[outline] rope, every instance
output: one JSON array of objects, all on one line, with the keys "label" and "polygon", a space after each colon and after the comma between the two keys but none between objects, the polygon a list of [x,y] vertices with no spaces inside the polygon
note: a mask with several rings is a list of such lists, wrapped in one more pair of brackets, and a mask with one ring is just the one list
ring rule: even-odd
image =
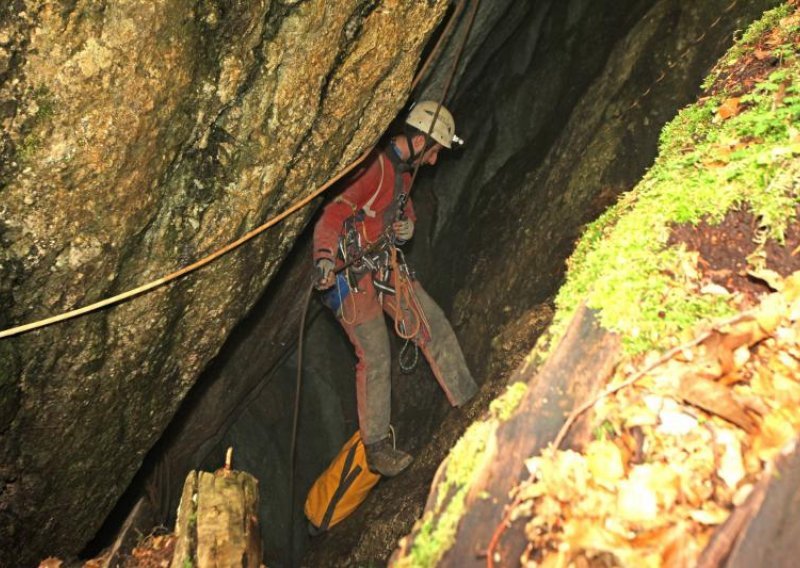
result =
[{"label": "rope", "polygon": [[[464,51],[480,4],[480,0],[475,0],[472,7],[465,33],[455,57],[453,64],[441,96],[439,100],[426,136],[426,140],[430,140],[433,129],[444,101],[448,94],[456,73],[459,63]],[[420,159],[415,165],[407,193],[410,195],[410,193],[422,162]],[[413,148],[409,149],[413,152]]]},{"label": "rope", "polygon": [[[408,374],[412,373],[417,367],[419,359],[419,349],[416,343],[410,340],[406,340],[400,351],[398,359],[399,365],[401,372]],[[409,359],[409,347],[414,349],[410,352],[413,358]]]},{"label": "rope", "polygon": [[145,293],[177,279],[210,263],[247,242],[283,220],[305,206],[358,165],[369,155],[374,145],[363,153],[352,163],[311,194],[301,199],[282,212],[258,227],[248,232],[238,239],[195,262],[160,278],[132,289],[81,308],[76,309],[54,316],[26,324],[0,331],[0,339],[19,334],[80,316],[85,314]]},{"label": "rope", "polygon": [[[0,331],[0,339],[17,335],[74,318],[129,299],[153,290],[199,269],[249,241],[304,207],[364,161],[372,151],[380,138],[379,136],[356,160],[346,167],[308,196],[299,200],[284,211],[248,232],[236,240],[195,262],[162,277],[111,297],[96,302],[89,305],[46,318]],[[461,0],[433,50],[413,79],[411,89],[415,88],[439,53],[446,39],[452,31],[452,27],[467,0]]]},{"label": "rope", "polygon": [[[411,340],[417,337],[424,324],[425,329],[429,331],[429,326],[422,309],[413,290],[413,284],[404,270],[402,270],[397,259],[397,248],[392,245],[390,253],[390,261],[391,269],[395,275],[395,284],[396,296],[394,306],[394,325],[395,331],[400,338],[407,340]],[[410,331],[408,328],[407,315],[413,316]]]},{"label": "rope", "polygon": [[297,350],[298,358],[292,429],[290,448],[290,464],[289,495],[291,516],[288,523],[289,536],[288,540],[289,544],[289,549],[290,565],[294,566],[294,515],[295,511],[294,502],[295,491],[294,489],[297,430],[298,432],[299,414],[302,380],[303,338],[304,340],[305,323],[313,291],[316,289],[313,283],[308,288],[303,305],[299,329],[298,344]]},{"label": "rope", "polygon": [[722,12],[700,35],[689,41],[687,48],[677,57],[673,61],[667,62],[667,70],[661,70],[660,76],[643,92],[626,108],[616,112],[613,116],[615,118],[621,118],[630,111],[636,108],[641,108],[642,101],[649,96],[656,87],[666,79],[667,75],[667,71],[675,68],[680,60],[685,59],[694,47],[698,45],[707,35],[713,29],[720,24],[723,15],[726,15],[734,9],[738,4],[739,0],[733,0]]}]

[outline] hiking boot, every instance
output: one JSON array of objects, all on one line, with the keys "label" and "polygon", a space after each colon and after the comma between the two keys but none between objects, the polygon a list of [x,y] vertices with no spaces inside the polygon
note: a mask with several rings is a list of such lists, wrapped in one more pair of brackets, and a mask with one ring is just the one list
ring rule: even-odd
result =
[{"label": "hiking boot", "polygon": [[390,438],[386,438],[381,441],[365,445],[368,466],[370,470],[388,477],[392,477],[398,474],[408,467],[414,459],[408,454],[394,448]]}]

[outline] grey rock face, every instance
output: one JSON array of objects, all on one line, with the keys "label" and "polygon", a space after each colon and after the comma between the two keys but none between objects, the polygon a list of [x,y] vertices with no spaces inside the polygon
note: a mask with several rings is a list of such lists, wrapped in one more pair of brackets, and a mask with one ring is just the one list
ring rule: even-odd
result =
[{"label": "grey rock face", "polygon": [[[565,269],[565,261],[583,227],[638,181],[655,156],[659,131],[680,107],[696,99],[704,75],[733,41],[733,34],[779,2],[771,0],[744,3],[721,0],[699,4],[675,0],[647,1],[631,0],[603,5],[577,0],[570,2],[545,2],[509,7],[520,19],[498,20],[498,27],[510,20],[512,29],[498,34],[503,41],[495,44],[491,35],[465,73],[454,109],[467,145],[458,160],[442,161],[429,185],[436,194],[436,225],[429,230],[434,247],[433,292],[456,285],[457,293],[449,294],[454,322],[481,369],[495,366],[504,349],[501,341],[490,342],[525,320],[557,291]],[[421,185],[417,195],[427,192]]]},{"label": "grey rock face", "polygon": [[[0,8],[0,158],[0,327],[7,328],[85,305],[160,277],[215,250],[285,209],[358,156],[383,130],[404,102],[422,47],[445,11],[446,1],[382,3],[364,0],[281,2],[263,0],[244,2],[153,0],[30,2],[15,0]],[[16,566],[47,556],[73,554],[92,536],[201,371],[274,274],[314,208],[307,208],[260,238],[186,278],[112,308],[0,342],[0,557]]]}]

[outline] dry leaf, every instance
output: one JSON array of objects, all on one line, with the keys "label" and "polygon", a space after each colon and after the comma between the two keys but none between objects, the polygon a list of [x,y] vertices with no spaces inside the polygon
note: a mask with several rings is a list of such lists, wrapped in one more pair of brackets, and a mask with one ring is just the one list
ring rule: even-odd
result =
[{"label": "dry leaf", "polygon": [[742,457],[741,445],[738,439],[734,433],[725,429],[718,429],[715,433],[716,442],[722,446],[722,450],[717,471],[717,475],[723,480],[728,487],[735,489],[746,474]]},{"label": "dry leaf", "polygon": [[679,495],[680,480],[670,465],[653,463],[638,465],[632,469],[628,479],[622,481],[619,485],[617,507],[619,516],[623,519],[634,523],[651,522],[656,520],[660,508],[670,509]]},{"label": "dry leaf", "polygon": [[566,520],[563,527],[563,540],[571,550],[576,551],[584,550],[595,551],[606,551],[611,552],[619,549],[627,545],[626,539],[607,530],[592,520],[571,518]]},{"label": "dry leaf", "polygon": [[717,119],[722,120],[726,120],[737,115],[740,111],[740,98],[736,97],[732,97],[723,102],[717,111]]},{"label": "dry leaf", "polygon": [[708,283],[700,288],[700,293],[704,294],[720,296],[730,296],[730,291],[726,288],[722,286],[715,283]]},{"label": "dry leaf", "polygon": [[617,507],[618,516],[627,521],[636,523],[654,521],[658,515],[658,504],[655,492],[653,492],[647,484],[641,480],[626,480],[621,483],[619,489]]},{"label": "dry leaf", "polygon": [[780,274],[773,270],[765,268],[758,269],[747,270],[748,275],[764,282],[774,291],[781,291],[783,287],[783,278]]},{"label": "dry leaf", "polygon": [[713,381],[699,377],[687,376],[681,382],[677,394],[682,399],[691,404],[716,415],[738,426],[748,432],[752,432],[756,429],[754,422],[745,411],[744,407],[734,398],[730,389]]},{"label": "dry leaf", "polygon": [[753,484],[745,484],[738,489],[734,494],[732,498],[732,504],[737,507],[743,504],[752,492],[754,488]]},{"label": "dry leaf", "polygon": [[684,568],[695,564],[698,557],[703,546],[697,542],[697,538],[690,532],[688,523],[683,522],[675,525],[671,533],[665,537],[662,549],[662,556],[659,564],[660,568]]},{"label": "dry leaf", "polygon": [[660,434],[675,436],[683,436],[687,434],[697,427],[698,423],[697,418],[679,409],[678,405],[674,405],[678,408],[663,409],[659,415],[659,419],[660,423],[656,430]]},{"label": "dry leaf", "polygon": [[761,435],[756,437],[753,444],[753,450],[760,460],[765,461],[771,460],[778,455],[785,445],[795,438],[796,434],[792,419],[793,417],[791,412],[785,409],[779,409],[770,413],[765,416],[761,426]]},{"label": "dry leaf", "polygon": [[64,562],[58,558],[54,557],[48,557],[40,562],[39,568],[60,568]]},{"label": "dry leaf", "polygon": [[694,510],[689,513],[689,516],[694,520],[702,524],[712,526],[722,524],[730,515],[729,511],[718,506],[712,501],[707,504],[703,509]]},{"label": "dry leaf", "polygon": [[754,55],[759,61],[763,61],[772,58],[772,54],[770,51],[757,48],[754,51]]},{"label": "dry leaf", "polygon": [[590,443],[586,450],[586,454],[589,471],[592,477],[593,481],[607,488],[613,488],[616,483],[624,477],[625,473],[625,469],[624,464],[620,450],[613,442],[606,440],[598,440]]}]

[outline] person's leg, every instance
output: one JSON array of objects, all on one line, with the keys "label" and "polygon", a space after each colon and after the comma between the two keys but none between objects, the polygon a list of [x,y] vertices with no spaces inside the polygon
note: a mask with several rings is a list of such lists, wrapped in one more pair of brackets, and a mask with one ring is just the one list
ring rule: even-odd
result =
[{"label": "person's leg", "polygon": [[382,313],[378,317],[355,325],[342,324],[354,348],[357,359],[356,370],[356,388],[359,425],[362,440],[366,444],[374,443],[388,437],[391,410],[390,357],[389,339]]},{"label": "person's leg", "polygon": [[[469,369],[462,351],[454,332],[444,313],[438,305],[425,291],[419,283],[414,281],[414,293],[428,323],[429,329],[421,329],[417,337],[416,342],[429,364],[437,380],[444,391],[450,403],[454,406],[461,406],[473,397],[478,389]],[[394,318],[397,312],[395,308],[396,296],[390,296],[384,303],[384,310]]]},{"label": "person's leg", "polygon": [[[360,283],[363,291],[353,295],[349,306],[345,303],[344,318],[340,312],[339,320],[354,347],[358,361],[356,365],[356,392],[360,433],[367,453],[367,459],[370,469],[387,476],[397,475],[412,462],[411,456],[394,448],[390,439],[391,395],[391,354],[385,320],[372,284]],[[349,311],[350,319],[346,319]]]}]

